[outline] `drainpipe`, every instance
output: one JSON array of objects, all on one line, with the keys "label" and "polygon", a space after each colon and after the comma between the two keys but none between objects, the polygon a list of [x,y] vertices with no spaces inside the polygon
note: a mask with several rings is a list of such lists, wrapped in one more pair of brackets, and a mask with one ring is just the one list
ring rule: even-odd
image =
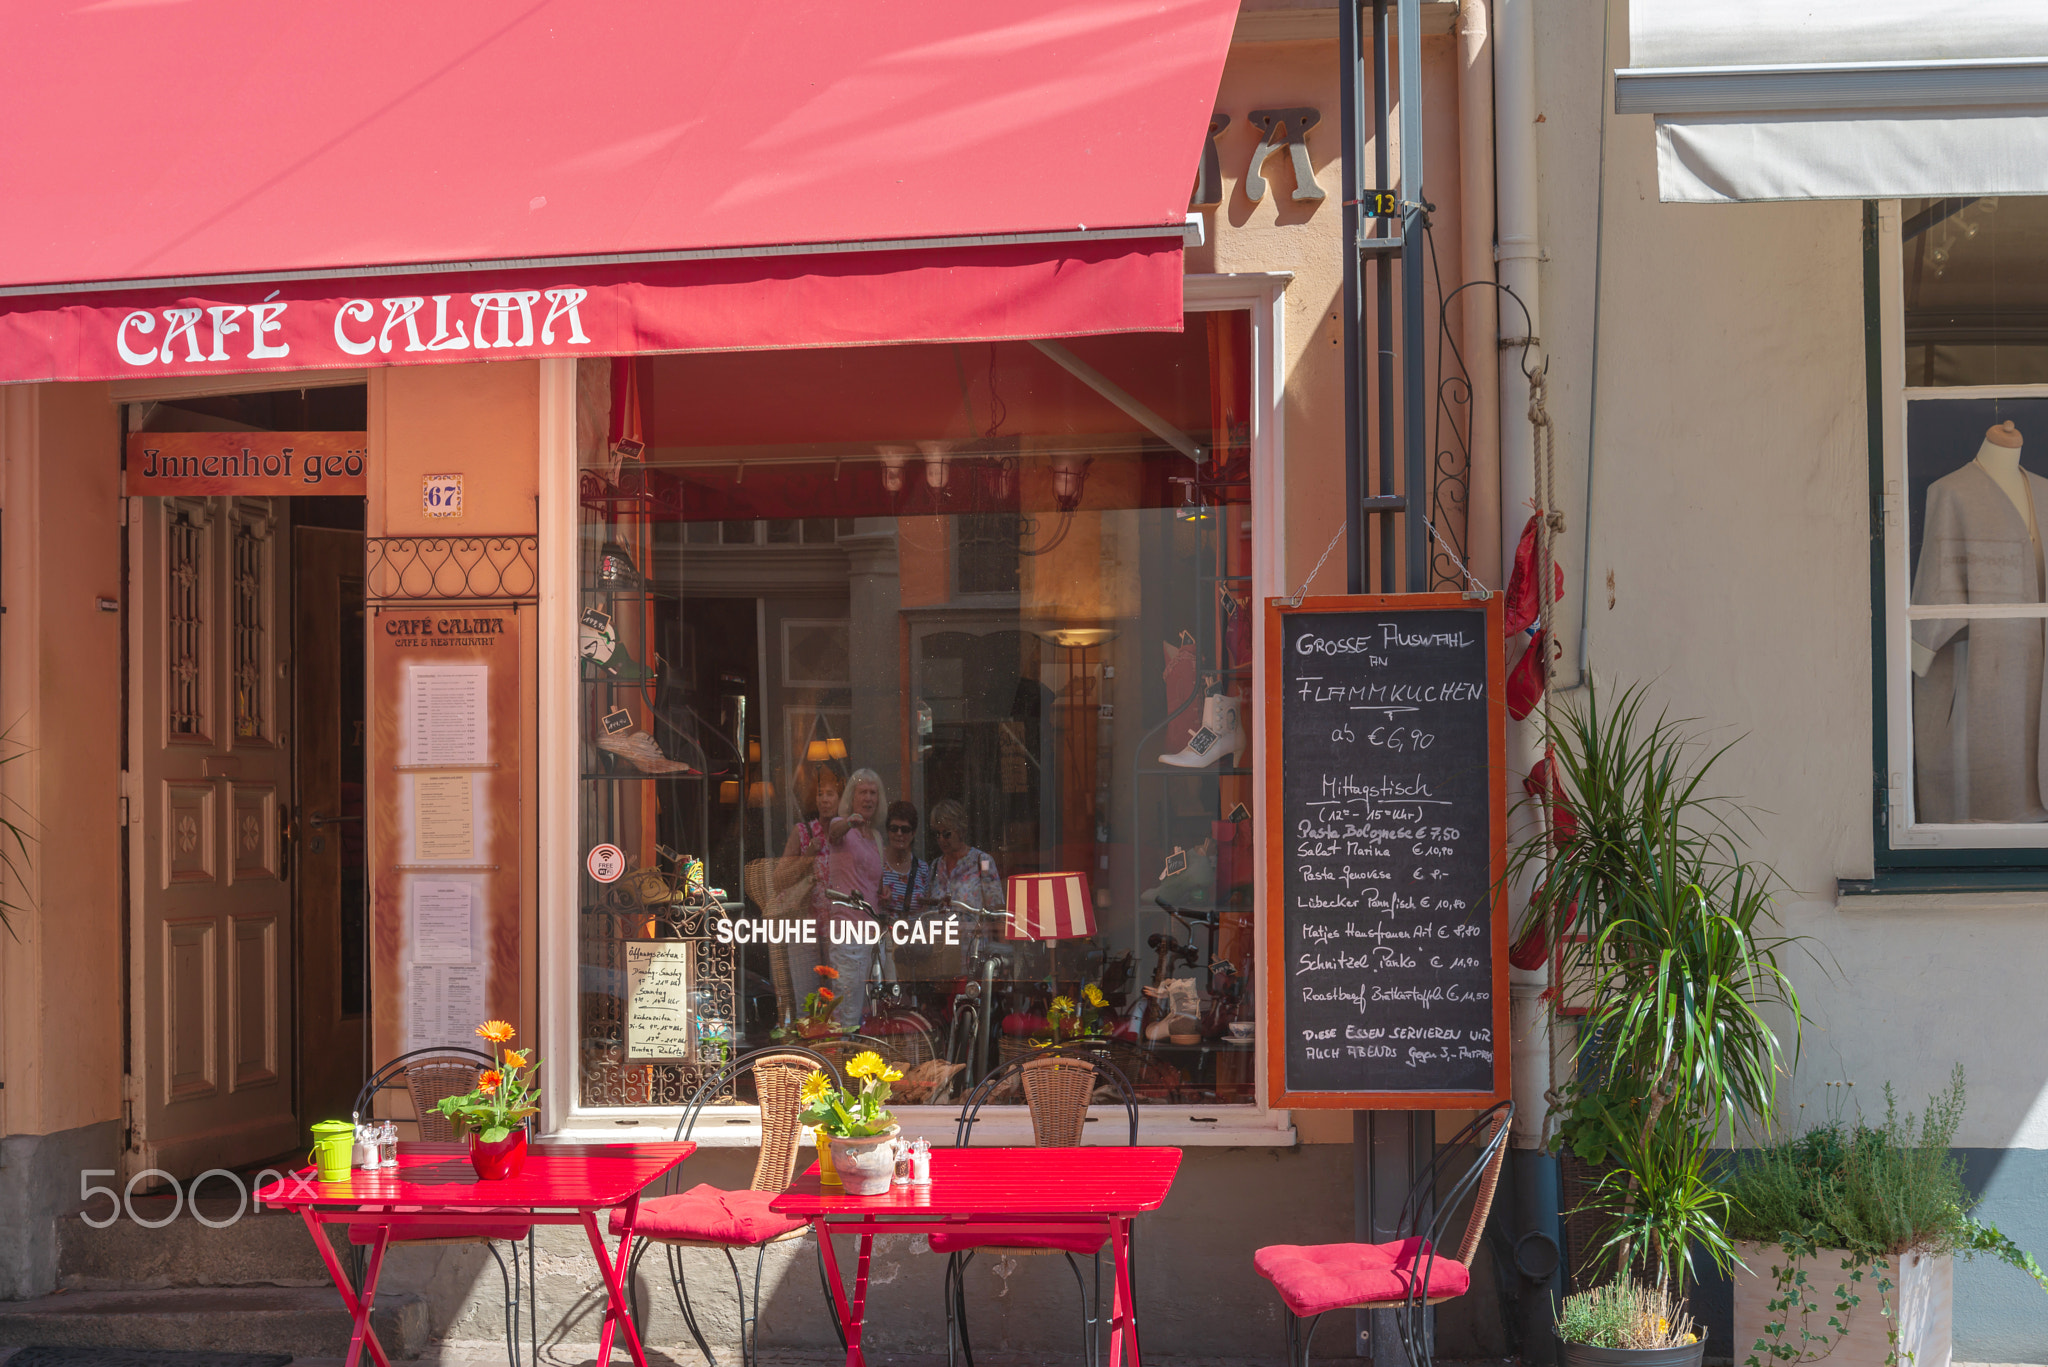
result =
[{"label": "drainpipe", "polygon": [[[1529,394],[1523,367],[1542,368],[1538,170],[1534,0],[1494,0],[1494,51],[1498,277],[1517,300],[1498,300],[1500,465],[1499,506],[1500,565],[1511,566],[1515,545],[1535,499],[1534,432],[1527,418]],[[1562,1293],[1560,1194],[1556,1160],[1541,1150],[1552,1050],[1547,1005],[1541,1000],[1549,979],[1548,966],[1535,970],[1510,969],[1511,1075],[1516,1108],[1512,1156],[1515,1187],[1514,1254],[1524,1290],[1521,1341],[1525,1363],[1552,1361],[1551,1310]],[[1515,786],[1539,758],[1538,727],[1510,721],[1508,731],[1509,782]],[[1512,890],[1518,913],[1528,890]]]},{"label": "drainpipe", "polygon": [[[1491,282],[1494,278],[1493,242],[1494,198],[1493,57],[1486,0],[1461,0],[1458,16],[1462,249],[1460,283]],[[1462,292],[1462,342],[1471,386],[1466,547],[1470,568],[1480,583],[1502,586],[1500,550],[1495,530],[1500,524],[1500,429],[1498,377],[1487,353],[1489,340],[1496,335],[1496,292],[1486,284],[1476,284]]]}]

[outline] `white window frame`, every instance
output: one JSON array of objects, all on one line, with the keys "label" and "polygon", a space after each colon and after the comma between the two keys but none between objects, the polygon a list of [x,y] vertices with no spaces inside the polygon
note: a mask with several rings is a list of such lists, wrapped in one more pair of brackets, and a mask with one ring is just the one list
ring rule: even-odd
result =
[{"label": "white window frame", "polygon": [[2048,604],[2024,605],[2034,611],[2002,611],[1988,605],[1912,606],[1906,440],[1908,404],[1921,399],[2048,398],[2048,384],[1931,387],[1909,386],[1905,379],[1902,201],[1884,200],[1878,205],[1878,250],[1881,410],[1883,462],[1882,491],[1886,703],[1886,838],[1893,853],[1934,850],[2019,850],[2048,848],[2048,823],[1935,823],[1918,821],[1914,803],[1911,642],[1910,623],[1917,618],[2006,617],[2048,617]]},{"label": "white window frame", "polygon": [[[574,360],[542,360],[540,387],[539,551],[541,570],[537,687],[539,712],[538,831],[540,1006],[544,1057],[558,1063],[542,1070],[542,1128],[549,1138],[582,1142],[671,1139],[684,1109],[680,1106],[590,1107],[578,1102],[576,1017],[578,873],[581,867],[575,795],[578,755],[576,617],[578,610]],[[1280,594],[1286,484],[1283,419],[1287,369],[1283,309],[1291,272],[1250,272],[1185,276],[1184,309],[1189,312],[1247,311],[1251,319],[1251,443],[1254,603]],[[1140,1105],[1140,1142],[1176,1146],[1292,1147],[1297,1140],[1290,1111],[1269,1109],[1266,1050],[1254,1050],[1257,1103],[1206,1107]],[[693,1137],[701,1146],[753,1147],[761,1141],[756,1107],[708,1107]],[[976,1126],[977,1141],[985,1144],[1031,1143],[1028,1112],[1020,1105],[986,1112]],[[956,1105],[895,1107],[905,1132],[951,1145]],[[1095,1107],[1096,1142],[1124,1143],[1121,1108]],[[1265,943],[1264,878],[1255,874],[1254,943]],[[1264,673],[1264,634],[1254,632],[1254,715]],[[1253,752],[1253,791],[1266,792],[1264,747]]]}]

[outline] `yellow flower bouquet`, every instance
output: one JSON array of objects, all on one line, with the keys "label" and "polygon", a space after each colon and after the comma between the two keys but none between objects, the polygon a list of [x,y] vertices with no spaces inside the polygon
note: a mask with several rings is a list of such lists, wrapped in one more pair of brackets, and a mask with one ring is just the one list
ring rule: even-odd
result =
[{"label": "yellow flower bouquet", "polygon": [[801,1122],[814,1127],[819,1138],[821,1179],[829,1185],[840,1185],[850,1195],[886,1195],[892,1183],[896,1153],[894,1140],[899,1131],[894,1116],[887,1108],[893,1083],[901,1080],[904,1074],[873,1051],[862,1051],[846,1064],[845,1072],[857,1085],[840,1088],[821,1070],[812,1072],[804,1086]]}]

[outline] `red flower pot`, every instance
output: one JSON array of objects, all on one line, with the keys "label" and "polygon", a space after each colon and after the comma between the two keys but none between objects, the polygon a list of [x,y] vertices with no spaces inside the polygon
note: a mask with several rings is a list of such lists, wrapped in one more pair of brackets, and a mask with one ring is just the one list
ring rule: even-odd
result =
[{"label": "red flower pot", "polygon": [[527,1154],[527,1138],[525,1128],[514,1129],[505,1139],[491,1143],[483,1141],[478,1132],[472,1131],[469,1138],[469,1159],[480,1180],[497,1180],[516,1176],[521,1170]]}]

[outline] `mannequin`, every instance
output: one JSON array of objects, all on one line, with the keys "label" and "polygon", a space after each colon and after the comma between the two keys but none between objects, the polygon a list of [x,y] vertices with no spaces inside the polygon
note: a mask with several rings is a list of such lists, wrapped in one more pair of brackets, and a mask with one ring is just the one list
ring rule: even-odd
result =
[{"label": "mannequin", "polygon": [[[1911,623],[1917,817],[1922,822],[2048,822],[2041,795],[2048,789],[2048,756],[2042,753],[2044,695],[2044,626],[2041,618],[1918,619]],[[1913,604],[2033,604],[2048,601],[2048,561],[2044,561],[2040,528],[2048,522],[2048,481],[2021,468],[2022,434],[2009,420],[1989,429],[1973,461],[1930,485],[1923,520],[1923,542],[1911,592]]]}]

